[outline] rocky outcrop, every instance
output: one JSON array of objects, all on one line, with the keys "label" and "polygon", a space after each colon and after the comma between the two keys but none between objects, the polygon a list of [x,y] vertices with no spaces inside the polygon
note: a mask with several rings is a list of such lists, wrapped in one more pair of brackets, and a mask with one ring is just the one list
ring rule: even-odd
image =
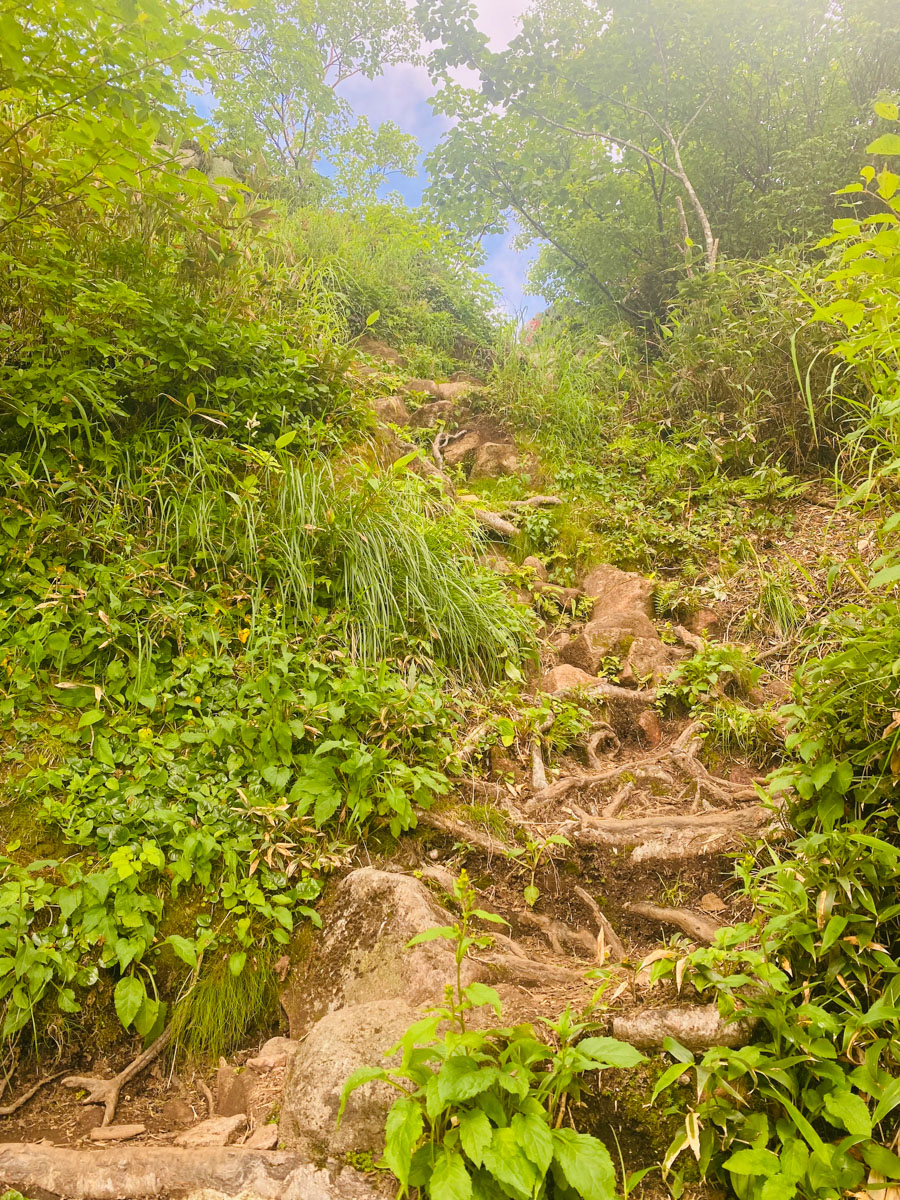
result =
[{"label": "rocky outcrop", "polygon": [[441,424],[453,423],[457,413],[456,405],[452,401],[446,400],[435,400],[423,405],[407,418],[407,422],[411,427],[426,429],[434,428]]},{"label": "rocky outcrop", "polygon": [[418,1017],[417,1012],[400,999],[376,999],[328,1014],[312,1027],[294,1057],[286,1079],[279,1130],[280,1139],[286,1148],[298,1150],[314,1160],[353,1151],[383,1153],[385,1118],[397,1094],[388,1084],[370,1083],[352,1093],[340,1125],[337,1120],[342,1092],[347,1079],[360,1067],[379,1063],[385,1052],[397,1042]]},{"label": "rocky outcrop", "polygon": [[[330,1011],[379,999],[402,999],[412,1007],[439,999],[455,968],[452,950],[447,942],[435,941],[407,949],[410,938],[432,927],[451,923],[452,917],[435,903],[427,889],[417,880],[402,874],[361,867],[340,881],[325,914],[325,927],[305,962],[293,971],[282,998],[293,1038],[302,1037],[315,1021]],[[479,976],[475,966],[468,964],[469,979]]]},{"label": "rocky outcrop", "polygon": [[479,445],[474,455],[470,475],[470,479],[489,478],[516,474],[520,466],[519,458],[515,445],[511,443],[486,442]]},{"label": "rocky outcrop", "polygon": [[561,655],[562,660],[592,675],[596,675],[605,660],[612,656],[624,657],[636,639],[659,640],[656,630],[651,621],[641,611],[616,610],[593,620],[586,625],[579,636],[566,646]]},{"label": "rocky outcrop", "polygon": [[651,620],[654,614],[652,599],[653,584],[651,580],[637,573],[623,571],[607,563],[592,569],[583,582],[582,589],[585,595],[594,599],[593,618],[600,618],[615,613],[639,613]]},{"label": "rocky outcrop", "polygon": [[373,401],[373,406],[377,419],[383,423],[403,426],[410,423],[410,413],[403,399],[398,396],[391,396]]},{"label": "rocky outcrop", "polygon": [[[282,1001],[290,1021],[292,1035],[304,1040],[290,1063],[281,1110],[282,1141],[316,1155],[331,1155],[353,1150],[382,1148],[384,1120],[393,1095],[380,1084],[368,1084],[355,1093],[339,1129],[335,1124],[341,1092],[348,1076],[359,1066],[377,1064],[384,1053],[418,1017],[417,1006],[438,1003],[455,975],[454,952],[447,941],[437,940],[409,947],[410,938],[431,928],[452,923],[452,916],[436,904],[423,884],[410,876],[362,868],[345,877],[336,889],[325,915],[325,928],[300,971],[291,980]],[[467,960],[463,973],[464,983],[482,977],[486,968]]]}]

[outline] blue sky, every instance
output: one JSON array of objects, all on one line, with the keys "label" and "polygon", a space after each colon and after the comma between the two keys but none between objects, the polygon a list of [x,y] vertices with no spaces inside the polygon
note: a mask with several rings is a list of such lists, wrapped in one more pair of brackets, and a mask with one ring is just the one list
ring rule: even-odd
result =
[{"label": "blue sky", "polygon": [[[406,65],[389,68],[375,81],[357,77],[343,86],[342,93],[356,111],[366,116],[374,124],[391,119],[405,132],[415,135],[422,149],[419,172],[414,179],[397,175],[390,181],[389,190],[398,191],[411,206],[419,203],[427,180],[423,164],[425,155],[437,144],[447,127],[446,119],[434,114],[428,102],[434,90],[426,68]],[[514,232],[485,240],[488,256],[486,271],[500,288],[504,308],[512,314],[523,312],[530,317],[544,306],[539,298],[525,294],[525,281],[532,254],[517,252],[512,245]],[[517,32],[517,17],[526,8],[527,0],[478,0],[479,26],[488,36],[494,49],[502,49]]]}]

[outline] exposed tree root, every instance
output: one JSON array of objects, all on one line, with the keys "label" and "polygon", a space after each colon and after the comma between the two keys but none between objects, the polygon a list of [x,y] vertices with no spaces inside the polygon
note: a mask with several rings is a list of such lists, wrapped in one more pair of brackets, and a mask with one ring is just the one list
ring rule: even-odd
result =
[{"label": "exposed tree root", "polygon": [[473,508],[471,512],[478,522],[493,532],[504,538],[513,538],[520,532],[518,527],[503,518],[496,513],[481,509]]},{"label": "exposed tree root", "polygon": [[577,955],[596,961],[598,957],[598,944],[595,936],[584,930],[573,929],[562,921],[533,911],[516,913],[515,921],[539,929],[546,937],[554,953],[561,956],[566,952],[566,948]]},{"label": "exposed tree root", "polygon": [[640,1009],[612,1018],[612,1032],[614,1037],[630,1043],[640,1049],[651,1049],[660,1047],[666,1038],[673,1038],[692,1052],[704,1052],[712,1046],[741,1047],[750,1040],[755,1023],[748,1020],[726,1022],[720,1015],[715,1004]]},{"label": "exposed tree root", "polygon": [[682,644],[698,653],[702,652],[705,648],[706,644],[703,638],[690,632],[684,627],[676,624],[673,628],[673,632]]},{"label": "exposed tree root", "polygon": [[626,902],[621,906],[624,911],[658,923],[674,925],[693,938],[706,944],[712,944],[721,926],[718,922],[685,909],[659,906],[653,904],[640,902]]},{"label": "exposed tree root", "polygon": [[589,909],[598,927],[598,958],[602,963],[608,957],[611,961],[620,962],[625,956],[625,947],[612,925],[603,913],[596,901],[582,886],[576,884],[574,892]]},{"label": "exposed tree root", "polygon": [[617,752],[620,748],[620,741],[615,732],[609,724],[602,722],[590,735],[586,743],[585,749],[590,766],[595,770],[603,770],[603,765],[599,752],[608,754]]},{"label": "exposed tree root", "polygon": [[593,819],[565,832],[581,845],[599,845],[629,849],[634,862],[652,859],[675,860],[722,852],[737,848],[744,837],[757,835],[773,825],[772,812],[760,806],[748,806],[741,809],[685,816],[660,814],[632,819]]},{"label": "exposed tree root", "polygon": [[158,1057],[168,1044],[172,1035],[172,1028],[170,1025],[156,1040],[117,1075],[111,1078],[70,1076],[62,1080],[62,1087],[86,1089],[89,1094],[80,1102],[84,1104],[104,1104],[103,1126],[109,1125],[115,1114],[121,1089],[126,1084]]},{"label": "exposed tree root", "polygon": [[21,1095],[18,1099],[6,1105],[0,1107],[0,1117],[11,1116],[22,1107],[40,1090],[46,1085],[63,1075],[66,1071],[59,1071],[38,1081]]},{"label": "exposed tree root", "polygon": [[11,1143],[0,1146],[0,1180],[26,1194],[39,1192],[75,1200],[140,1200],[209,1189],[230,1195],[251,1194],[259,1200],[353,1200],[377,1196],[361,1175],[346,1168],[338,1174],[315,1168],[296,1153],[245,1149],[237,1147],[180,1149],[167,1146],[127,1146],[98,1150],[76,1150],[39,1143]]},{"label": "exposed tree root", "polygon": [[506,507],[513,510],[525,508],[556,507],[563,503],[560,497],[549,495],[535,495],[527,499],[521,500],[512,500],[507,503]]},{"label": "exposed tree root", "polygon": [[541,791],[547,788],[547,777],[541,749],[540,740],[535,738],[531,747],[532,771],[532,786],[535,791]]},{"label": "exposed tree root", "polygon": [[499,855],[507,857],[513,854],[515,848],[483,831],[475,828],[445,813],[437,813],[420,809],[417,814],[419,825],[424,825],[452,836],[458,840],[482,850],[490,856]]},{"label": "exposed tree root", "polygon": [[[538,984],[552,982],[567,984],[584,981],[584,975],[582,971],[544,962],[539,962],[513,952],[507,953],[495,950],[472,960],[500,970],[505,976],[531,984]],[[498,943],[505,939],[497,938]]]}]

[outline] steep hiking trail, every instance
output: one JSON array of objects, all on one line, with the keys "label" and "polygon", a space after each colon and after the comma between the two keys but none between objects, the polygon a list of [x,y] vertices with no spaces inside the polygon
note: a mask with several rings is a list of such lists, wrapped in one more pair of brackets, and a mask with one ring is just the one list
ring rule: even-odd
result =
[{"label": "steep hiking trail", "polygon": [[[503,709],[460,731],[454,756],[458,771],[452,793],[417,813],[417,828],[399,837],[350,847],[318,907],[324,928],[298,934],[276,965],[283,1024],[278,1034],[222,1059],[213,1071],[172,1058],[172,1027],[145,1043],[93,1056],[90,1050],[48,1075],[16,1076],[0,1126],[0,1180],[28,1195],[99,1200],[192,1193],[257,1196],[265,1200],[318,1200],[327,1196],[365,1199],[391,1190],[373,1166],[383,1152],[385,1118],[395,1094],[381,1081],[355,1090],[337,1124],[343,1086],[355,1070],[376,1063],[457,976],[453,953],[446,941],[409,941],[458,919],[462,871],[481,913],[479,941],[463,960],[461,981],[495,987],[506,1026],[555,1020],[568,1007],[591,1018],[602,1031],[649,1054],[675,1045],[689,1054],[748,1042],[754,1026],[737,1011],[728,1019],[685,978],[685,956],[751,916],[734,865],[760,839],[774,845],[787,836],[784,820],[761,786],[773,759],[707,750],[705,725],[683,703],[692,663],[713,662],[701,675],[708,690],[747,696],[756,710],[768,712],[788,693],[778,666],[791,654],[786,639],[758,649],[770,673],[752,667],[724,641],[732,614],[722,605],[662,616],[653,579],[599,562],[573,583],[558,584],[535,555],[518,562],[508,548],[525,515],[556,509],[563,500],[542,490],[538,462],[501,416],[480,408],[478,378],[464,375],[444,382],[407,378],[393,395],[375,395],[373,452],[381,464],[433,477],[444,497],[471,510],[493,540],[485,561],[535,616],[540,654]],[[628,1171],[657,1166],[685,1124],[672,1106],[647,1102],[663,1069],[650,1057],[636,1072],[609,1068],[576,1102],[580,1121],[618,1150]],[[350,375],[362,388],[403,366],[391,349],[369,338]],[[799,502],[799,545],[813,545],[822,521],[833,516],[827,497]],[[649,1199],[670,1195],[656,1170],[634,1193]],[[519,495],[497,500],[496,481],[515,477]],[[704,1184],[684,1195],[711,1196]]]}]

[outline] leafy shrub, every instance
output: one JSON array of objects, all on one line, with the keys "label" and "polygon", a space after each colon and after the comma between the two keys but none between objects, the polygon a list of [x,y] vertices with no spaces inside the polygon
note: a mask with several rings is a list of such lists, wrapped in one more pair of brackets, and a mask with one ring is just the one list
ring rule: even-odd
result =
[{"label": "leafy shrub", "polygon": [[746,652],[737,646],[722,644],[709,644],[702,651],[675,667],[667,681],[657,692],[660,703],[681,703],[691,711],[719,696],[747,695],[755,686],[762,673],[762,669],[754,665]]},{"label": "leafy shrub", "polygon": [[418,934],[409,945],[443,937],[454,944],[457,966],[456,984],[448,986],[444,1004],[412,1026],[386,1057],[401,1053],[400,1065],[392,1068],[362,1067],[345,1084],[340,1113],[353,1090],[377,1079],[389,1083],[402,1093],[387,1116],[385,1164],[395,1174],[404,1193],[414,1186],[434,1200],[466,1200],[479,1195],[496,1195],[518,1200],[526,1196],[613,1200],[617,1193],[615,1168],[606,1146],[593,1136],[562,1126],[561,1118],[570,1100],[577,1100],[587,1073],[614,1067],[632,1067],[645,1060],[632,1046],[608,1037],[583,1036],[589,1029],[568,1010],[549,1027],[559,1040],[558,1046],[540,1041],[530,1025],[472,1030],[466,1023],[470,1012],[489,1005],[499,1018],[503,1012],[497,992],[481,983],[461,985],[461,967],[468,950],[490,944],[489,936],[472,933],[473,920],[502,922],[497,916],[474,908],[475,896],[463,872],[453,889],[461,910],[457,923]]}]

